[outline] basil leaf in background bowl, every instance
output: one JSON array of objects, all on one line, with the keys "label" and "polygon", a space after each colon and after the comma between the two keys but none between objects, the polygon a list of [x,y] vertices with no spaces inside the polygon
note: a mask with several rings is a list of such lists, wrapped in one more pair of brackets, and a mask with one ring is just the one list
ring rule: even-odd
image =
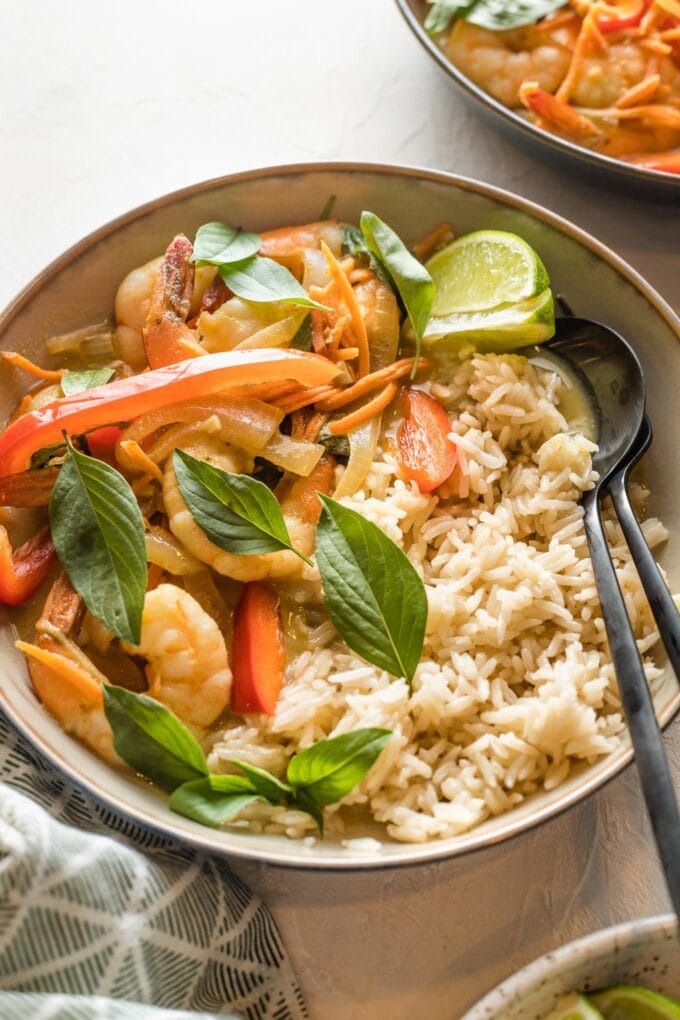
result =
[{"label": "basil leaf in background bowl", "polygon": [[257,253],[261,246],[261,239],[258,234],[244,231],[224,223],[218,222],[211,222],[200,226],[196,234],[191,261],[219,266],[225,264],[243,261]]},{"label": "basil leaf in background bowl", "polygon": [[293,757],[288,766],[287,779],[292,786],[300,788],[319,806],[327,806],[340,800],[347,794],[365,777],[386,745],[391,735],[391,730],[376,728],[365,728],[318,742]]},{"label": "basil leaf in background bowl", "polygon": [[147,580],[147,569],[144,524],[136,498],[130,486],[119,472],[102,461],[78,452],[67,437],[67,455],[53,490],[49,506],[49,516],[52,539],[60,561],[73,585],[92,614],[120,638],[133,645],[139,645],[142,613]]},{"label": "basil leaf in background bowl", "polygon": [[316,534],[316,557],[321,576],[326,607],[332,622],[349,647],[369,662],[397,677],[404,677],[411,682],[422,652],[427,614],[427,600],[423,583],[403,551],[373,523],[329,497],[319,494],[322,510]]},{"label": "basil leaf in background bowl", "polygon": [[252,788],[245,777],[228,775],[211,775],[203,778],[187,782],[177,788],[172,794],[169,801],[170,809],[201,824],[215,828],[237,816],[243,809],[261,798]]},{"label": "basil leaf in background bowl", "polygon": [[327,307],[312,300],[289,270],[272,259],[256,255],[244,261],[220,266],[219,272],[224,282],[234,294],[243,299],[259,303],[282,302],[317,308],[329,311]]},{"label": "basil leaf in background bowl", "polygon": [[446,30],[456,17],[492,31],[498,31],[533,24],[564,5],[563,0],[470,0],[426,0],[432,5],[424,23],[425,29],[432,35]]},{"label": "basil leaf in background bowl", "polygon": [[64,374],[61,379],[61,388],[64,396],[70,396],[106,384],[116,372],[113,368],[100,368],[80,371],[69,371]]},{"label": "basil leaf in background bowl", "polygon": [[113,746],[121,758],[134,769],[166,791],[172,791],[185,782],[207,776],[208,770],[204,754],[197,740],[179,718],[157,700],[146,695],[135,693],[118,686],[108,684],[103,686],[104,710],[114,735]]},{"label": "basil leaf in background bowl", "polygon": [[213,543],[220,548],[238,555],[251,555],[287,550],[293,552],[306,562],[311,562],[292,545],[279,503],[269,488],[263,483],[247,475],[228,473],[177,448],[173,455],[173,464],[180,492],[195,521]]},{"label": "basil leaf in background bowl", "polygon": [[420,352],[421,340],[429,319],[435,292],[435,285],[430,275],[423,265],[410,252],[396,233],[372,212],[365,211],[361,213],[360,226],[368,248],[380,261],[389,273],[401,298],[414,330],[416,345],[416,351],[412,375],[416,373]]}]

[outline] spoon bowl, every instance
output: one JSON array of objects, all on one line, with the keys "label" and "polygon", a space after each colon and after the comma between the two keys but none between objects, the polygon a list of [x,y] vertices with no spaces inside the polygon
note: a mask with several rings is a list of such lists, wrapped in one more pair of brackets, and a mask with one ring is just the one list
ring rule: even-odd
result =
[{"label": "spoon bowl", "polygon": [[591,320],[570,316],[557,319],[555,336],[545,347],[554,355],[568,361],[590,399],[596,426],[598,449],[593,456],[593,468],[600,476],[594,491],[596,495],[614,471],[629,455],[642,425],[645,407],[645,382],[639,359],[627,341],[612,329]]}]

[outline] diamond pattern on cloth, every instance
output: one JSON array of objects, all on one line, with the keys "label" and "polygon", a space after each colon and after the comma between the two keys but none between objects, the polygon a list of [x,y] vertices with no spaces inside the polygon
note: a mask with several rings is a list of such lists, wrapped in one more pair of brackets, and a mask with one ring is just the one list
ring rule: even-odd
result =
[{"label": "diamond pattern on cloth", "polygon": [[80,1018],[170,1020],[243,1016],[249,1020],[303,1020],[307,1016],[302,997],[274,923],[265,906],[228,869],[221,859],[196,852],[125,820],[74,787],[23,741],[0,713],[0,1017],[4,1020],[76,1020]]}]

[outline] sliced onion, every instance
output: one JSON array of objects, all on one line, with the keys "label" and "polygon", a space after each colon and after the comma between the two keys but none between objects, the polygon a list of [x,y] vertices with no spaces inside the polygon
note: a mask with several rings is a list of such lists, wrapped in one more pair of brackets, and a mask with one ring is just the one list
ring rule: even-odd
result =
[{"label": "sliced onion", "polygon": [[158,429],[172,424],[202,422],[216,415],[221,425],[221,435],[225,442],[229,442],[251,453],[261,452],[280,424],[284,415],[281,410],[256,399],[239,397],[217,396],[169,405],[143,415],[131,423],[123,432],[116,451],[117,457],[121,441],[132,440],[140,443]]},{"label": "sliced onion", "polygon": [[382,415],[377,415],[369,421],[348,433],[348,437],[350,448],[350,454],[347,466],[334,493],[334,499],[353,495],[362,485],[374,460],[381,429]]},{"label": "sliced onion", "polygon": [[153,525],[148,527],[145,536],[147,560],[173,575],[188,575],[203,569],[203,565],[192,555],[187,551],[177,539],[164,528]]},{"label": "sliced onion", "polygon": [[307,442],[299,442],[294,440],[278,431],[261,451],[261,456],[282,469],[305,477],[309,475],[316,466],[324,452],[324,446]]},{"label": "sliced onion", "polygon": [[77,330],[48,339],[45,345],[48,352],[52,355],[77,354],[91,356],[104,354],[113,355],[113,341],[114,329],[110,322],[104,321]]},{"label": "sliced onion", "polygon": [[[282,320],[292,317],[290,305],[275,303],[255,303],[233,296],[212,313],[206,312],[202,313],[198,321],[198,328],[204,348],[210,352],[227,351],[242,346],[244,341]],[[257,346],[273,346],[264,344]]]},{"label": "sliced onion", "polygon": [[307,310],[300,310],[275,323],[260,330],[237,344],[235,349],[247,349],[280,347],[288,345],[295,335],[307,313]]},{"label": "sliced onion", "polygon": [[311,286],[315,286],[323,288],[329,283],[331,278],[326,257],[322,251],[318,248],[309,248],[304,251],[303,258],[304,269],[302,283],[303,288],[308,291]]}]

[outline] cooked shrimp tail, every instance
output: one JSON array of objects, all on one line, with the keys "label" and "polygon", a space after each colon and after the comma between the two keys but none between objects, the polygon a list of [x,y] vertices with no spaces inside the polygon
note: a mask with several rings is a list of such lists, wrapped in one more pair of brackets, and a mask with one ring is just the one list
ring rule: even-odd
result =
[{"label": "cooked shrimp tail", "polygon": [[148,312],[143,331],[144,345],[149,366],[154,369],[205,353],[186,324],[190,309],[194,282],[194,267],[190,260],[193,250],[192,243],[181,233],[175,237],[168,247],[158,272],[149,304]]}]

